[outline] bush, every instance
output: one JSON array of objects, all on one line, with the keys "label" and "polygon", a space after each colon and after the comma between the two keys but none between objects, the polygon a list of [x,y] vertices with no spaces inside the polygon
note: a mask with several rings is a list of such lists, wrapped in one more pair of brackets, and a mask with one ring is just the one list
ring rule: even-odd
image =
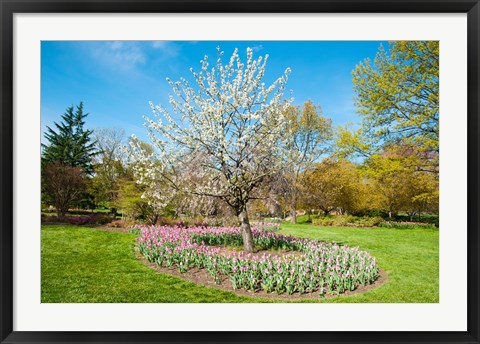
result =
[{"label": "bush", "polygon": [[376,209],[371,209],[373,210],[368,210],[366,211],[362,214],[354,214],[358,216],[371,217],[379,217],[384,219],[385,218],[388,216],[388,212],[384,210]]},{"label": "bush", "polygon": [[51,224],[62,223],[67,223],[67,222],[64,217],[60,217],[53,215],[46,215],[42,214],[41,217],[41,223]]},{"label": "bush", "polygon": [[381,217],[375,216],[377,217],[362,217],[357,219],[355,223],[357,227],[373,227],[380,226],[384,221],[382,217]]},{"label": "bush", "polygon": [[412,221],[410,221],[410,217],[408,215],[404,214],[396,214],[392,220],[391,222],[400,223],[421,223],[432,224],[436,226],[437,227],[439,227],[439,217],[438,215],[428,214],[420,216],[416,215],[414,216]]},{"label": "bush", "polygon": [[116,220],[107,224],[108,227],[117,228],[126,228],[131,227],[134,223],[135,222],[124,220]]},{"label": "bush", "polygon": [[314,225],[323,226],[333,226],[334,224],[334,220],[333,216],[328,216],[328,215],[324,217],[320,217],[312,220],[312,224]]},{"label": "bush", "polygon": [[416,222],[385,222],[380,224],[380,227],[385,228],[405,229],[424,228],[437,228],[435,224]]},{"label": "bush", "polygon": [[262,221],[260,222],[251,222],[251,225],[263,231],[275,231],[279,230],[281,223],[277,222],[266,222]]},{"label": "bush", "polygon": [[166,226],[192,227],[210,227],[233,226],[237,226],[239,222],[237,216],[226,216],[224,217],[201,217],[187,218],[189,217],[175,218],[162,217],[157,221],[157,225]]},{"label": "bush", "polygon": [[112,218],[108,216],[101,214],[90,214],[92,215],[84,216],[75,216],[65,217],[66,221],[74,225],[103,225],[108,223],[112,221]]},{"label": "bush", "polygon": [[157,224],[160,225],[165,226],[165,225],[169,226],[173,226],[177,225],[180,221],[184,222],[182,220],[165,217],[161,217],[157,220]]},{"label": "bush", "polygon": [[282,219],[281,218],[271,217],[265,217],[260,219],[261,222],[273,223],[280,224],[282,223]]},{"label": "bush", "polygon": [[437,228],[434,223],[412,222],[406,222],[386,221],[381,217],[377,216],[373,217],[363,216],[365,217],[360,217],[349,215],[338,215],[334,216],[328,216],[315,219],[312,220],[312,224],[320,226],[327,226],[350,227],[373,227],[392,228],[403,229],[426,228]]},{"label": "bush", "polygon": [[358,227],[372,227],[379,226],[384,220],[380,217],[358,217],[350,215],[337,215],[335,216],[329,216],[317,218],[312,220],[312,224],[320,226]]},{"label": "bush", "polygon": [[42,223],[68,223],[74,225],[104,225],[111,222],[113,220],[110,217],[102,214],[91,214],[87,216],[67,216],[63,217],[53,216],[46,216],[42,215]]}]

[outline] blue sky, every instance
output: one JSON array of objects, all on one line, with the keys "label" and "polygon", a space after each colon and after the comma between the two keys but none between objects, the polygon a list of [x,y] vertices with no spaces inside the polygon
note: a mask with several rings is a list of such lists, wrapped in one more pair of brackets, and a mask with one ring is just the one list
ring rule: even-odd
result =
[{"label": "blue sky", "polygon": [[224,58],[225,64],[236,47],[243,58],[247,47],[252,47],[255,56],[269,54],[265,79],[267,84],[283,74],[287,67],[293,69],[286,88],[292,91],[295,104],[301,104],[309,99],[322,107],[325,116],[332,118],[334,126],[349,123],[359,123],[360,119],[355,113],[351,76],[352,71],[358,63],[366,58],[374,58],[380,43],[388,47],[388,42],[351,41],[191,41],[43,41],[41,48],[41,104],[42,134],[46,125],[52,126],[54,121],[59,121],[66,108],[82,101],[88,114],[86,126],[90,128],[118,127],[123,128],[128,136],[134,134],[141,138],[147,138],[142,115],[152,115],[148,102],[166,105],[171,90],[165,79],[169,77],[175,81],[182,77],[191,77],[189,69],[200,70],[200,61],[207,54],[213,64],[216,58],[216,46],[225,52]]}]

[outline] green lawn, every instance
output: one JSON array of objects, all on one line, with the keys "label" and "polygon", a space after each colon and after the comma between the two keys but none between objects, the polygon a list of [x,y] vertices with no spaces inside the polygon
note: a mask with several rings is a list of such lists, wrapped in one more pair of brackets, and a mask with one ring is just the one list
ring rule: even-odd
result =
[{"label": "green lawn", "polygon": [[[229,292],[197,285],[172,276],[161,274],[145,266],[136,259],[132,248],[135,235],[103,231],[84,227],[51,225],[42,227],[42,302],[66,303],[105,302],[163,303],[196,302],[273,302],[256,298],[241,297]],[[388,283],[363,294],[325,299],[319,299],[318,302],[438,302],[438,280],[439,274],[438,229],[413,229],[408,230],[377,228],[341,228],[312,226],[307,224],[283,224],[280,233],[315,239],[340,242],[366,250],[376,257],[380,267],[388,272]]]}]

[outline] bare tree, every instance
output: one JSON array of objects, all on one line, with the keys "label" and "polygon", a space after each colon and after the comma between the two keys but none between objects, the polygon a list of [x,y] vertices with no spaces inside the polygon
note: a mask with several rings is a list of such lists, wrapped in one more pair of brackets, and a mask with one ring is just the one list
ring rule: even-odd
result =
[{"label": "bare tree", "polygon": [[95,158],[94,175],[92,179],[92,186],[94,193],[97,197],[97,201],[101,200],[107,203],[115,217],[116,211],[116,202],[118,195],[119,187],[118,182],[123,173],[125,162],[123,147],[125,143],[125,131],[120,128],[103,128],[95,130],[94,134],[98,153]]},{"label": "bare tree", "polygon": [[310,100],[304,103],[302,110],[299,106],[292,106],[288,108],[287,114],[290,119],[290,126],[286,134],[287,140],[285,155],[286,162],[283,177],[285,181],[283,189],[283,196],[287,204],[289,204],[291,222],[296,224],[296,217],[297,205],[301,191],[301,186],[304,182],[305,172],[315,162],[323,155],[329,151],[331,147],[331,142],[333,135],[331,120],[322,116],[320,106],[313,104]]},{"label": "bare tree", "polygon": [[45,166],[42,172],[44,191],[50,196],[54,203],[58,216],[65,216],[65,215],[74,201],[80,196],[85,189],[85,175],[81,168],[64,165],[58,162],[54,162]]}]

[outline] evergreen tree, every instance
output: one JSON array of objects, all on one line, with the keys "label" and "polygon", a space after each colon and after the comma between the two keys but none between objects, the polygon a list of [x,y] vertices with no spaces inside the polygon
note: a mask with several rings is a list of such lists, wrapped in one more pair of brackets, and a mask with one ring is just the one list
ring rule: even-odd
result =
[{"label": "evergreen tree", "polygon": [[95,143],[90,137],[93,131],[84,128],[86,118],[89,114],[83,112],[83,104],[81,101],[74,112],[74,106],[69,107],[64,114],[60,123],[54,123],[57,129],[57,131],[47,126],[47,131],[44,136],[48,140],[49,144],[42,144],[43,151],[42,160],[43,165],[58,162],[64,165],[74,167],[79,167],[87,173],[91,173],[93,169],[92,162],[92,157],[97,154],[95,148]]}]

